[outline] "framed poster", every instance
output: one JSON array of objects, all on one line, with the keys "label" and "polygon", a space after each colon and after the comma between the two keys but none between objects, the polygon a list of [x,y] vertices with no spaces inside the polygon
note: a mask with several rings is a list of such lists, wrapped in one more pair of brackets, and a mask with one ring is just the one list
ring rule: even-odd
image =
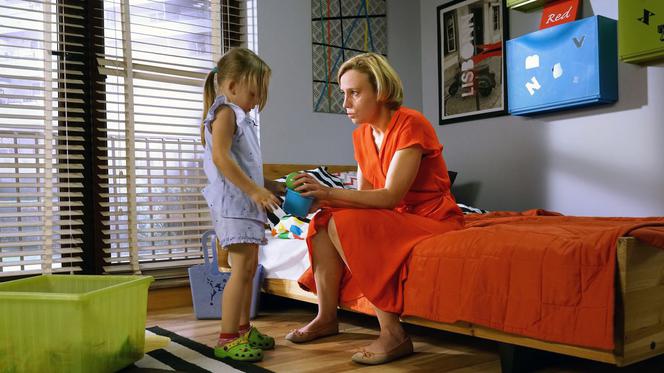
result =
[{"label": "framed poster", "polygon": [[341,0],[329,1],[311,0],[312,18],[312,61],[313,83],[313,108],[314,112],[346,114],[343,104],[343,94],[338,87],[337,76],[339,67],[348,59],[356,55],[366,52],[374,52],[387,56],[387,6],[385,0]]},{"label": "framed poster", "polygon": [[441,125],[507,114],[507,105],[504,44],[507,39],[507,12],[503,0],[455,0],[437,7],[438,21],[438,82],[439,124]]}]

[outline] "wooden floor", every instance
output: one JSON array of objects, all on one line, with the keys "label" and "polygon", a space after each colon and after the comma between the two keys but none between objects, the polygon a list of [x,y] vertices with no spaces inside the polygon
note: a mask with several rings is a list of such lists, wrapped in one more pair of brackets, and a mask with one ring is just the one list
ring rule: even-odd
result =
[{"label": "wooden floor", "polygon": [[[276,372],[351,372],[355,371],[370,372],[500,372],[500,363],[497,344],[491,341],[409,325],[405,326],[414,341],[416,353],[410,357],[384,365],[372,367],[358,365],[350,361],[353,351],[369,343],[378,333],[376,318],[344,311],[339,312],[341,334],[306,344],[299,345],[286,341],[284,337],[288,331],[309,321],[315,313],[315,305],[263,294],[260,314],[253,322],[261,331],[275,337],[277,341],[276,350],[266,352],[264,360],[257,365]],[[191,306],[148,311],[148,326],[159,326],[210,346],[215,344],[219,329],[219,320],[195,320]],[[605,364],[553,354],[546,353],[537,357],[539,368],[533,371],[546,373],[561,372],[664,372],[664,356],[621,369]]]}]

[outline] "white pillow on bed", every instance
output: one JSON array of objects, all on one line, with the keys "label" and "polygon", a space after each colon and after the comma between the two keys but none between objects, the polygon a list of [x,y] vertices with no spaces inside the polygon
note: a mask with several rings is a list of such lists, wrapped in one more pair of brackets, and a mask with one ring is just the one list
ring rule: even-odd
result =
[{"label": "white pillow on bed", "polygon": [[489,212],[489,211],[474,207],[466,205],[461,203],[456,203],[464,214],[485,214]]},{"label": "white pillow on bed", "polygon": [[338,177],[341,181],[345,189],[358,189],[357,171],[345,171],[344,172],[332,173],[332,175]]}]

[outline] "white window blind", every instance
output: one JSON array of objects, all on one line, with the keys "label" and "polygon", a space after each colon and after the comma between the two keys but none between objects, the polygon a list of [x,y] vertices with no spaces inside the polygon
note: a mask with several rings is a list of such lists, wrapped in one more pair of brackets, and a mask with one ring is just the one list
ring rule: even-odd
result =
[{"label": "white window blind", "polygon": [[59,272],[74,273],[81,270],[82,160],[83,140],[81,136],[84,112],[81,108],[82,81],[81,62],[76,62],[76,53],[68,51],[81,43],[82,34],[70,12],[78,9],[74,6],[59,6],[55,0],[28,1],[0,0],[0,277]]},{"label": "white window blind", "polygon": [[104,2],[103,37],[96,38],[105,52],[96,56],[102,81],[105,109],[94,114],[101,134],[101,179],[103,220],[105,273],[128,272],[143,273],[155,270],[184,268],[201,261],[200,237],[203,232],[212,228],[207,206],[200,192],[206,181],[202,168],[202,151],[199,128],[201,119],[203,79],[227,46],[248,45],[249,25],[248,18],[255,16],[253,1],[117,0]]}]

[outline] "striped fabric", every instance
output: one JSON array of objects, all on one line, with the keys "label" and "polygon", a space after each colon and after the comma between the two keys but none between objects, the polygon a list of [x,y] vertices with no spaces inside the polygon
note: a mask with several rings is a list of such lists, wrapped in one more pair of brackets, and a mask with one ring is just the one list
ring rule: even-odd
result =
[{"label": "striped fabric", "polygon": [[147,329],[146,333],[151,333],[162,336],[168,337],[172,340],[167,347],[149,352],[140,360],[122,371],[126,373],[141,372],[170,371],[197,373],[212,372],[216,373],[237,372],[263,373],[271,371],[250,363],[235,361],[228,359],[221,360],[215,357],[213,348],[191,340],[159,327],[152,327]]},{"label": "striped fabric", "polygon": [[489,211],[474,207],[466,205],[461,203],[456,203],[464,214],[472,214],[476,213],[483,214],[490,212]]},{"label": "striped fabric", "polygon": [[[342,180],[338,177],[332,174],[328,171],[326,166],[321,166],[314,169],[304,170],[298,172],[305,172],[311,175],[316,178],[318,182],[329,187],[342,188],[346,188]],[[285,182],[286,174],[282,177],[274,181]]]}]

